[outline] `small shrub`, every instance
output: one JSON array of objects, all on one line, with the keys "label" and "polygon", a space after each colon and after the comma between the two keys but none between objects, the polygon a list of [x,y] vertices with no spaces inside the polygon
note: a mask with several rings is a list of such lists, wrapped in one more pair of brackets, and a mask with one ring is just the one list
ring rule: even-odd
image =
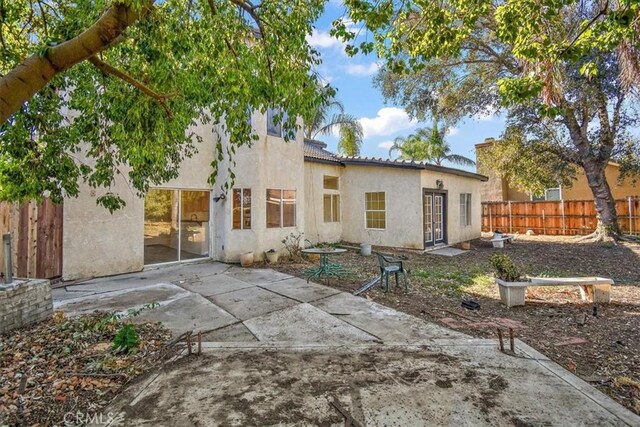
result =
[{"label": "small shrub", "polygon": [[516,282],[522,280],[522,276],[518,269],[511,259],[507,255],[499,254],[495,254],[490,256],[489,260],[494,268],[496,273],[496,277],[502,280],[510,282]]},{"label": "small shrub", "polygon": [[137,332],[132,324],[125,324],[117,333],[114,338],[113,343],[113,348],[117,351],[123,351],[130,352],[137,348],[139,344],[139,340]]},{"label": "small shrub", "polygon": [[299,232],[295,233],[292,232],[281,241],[284,246],[286,251],[291,259],[294,261],[298,261],[302,259],[302,254],[301,250],[304,248],[300,244],[307,243],[312,244],[309,240],[304,238],[304,233]]}]

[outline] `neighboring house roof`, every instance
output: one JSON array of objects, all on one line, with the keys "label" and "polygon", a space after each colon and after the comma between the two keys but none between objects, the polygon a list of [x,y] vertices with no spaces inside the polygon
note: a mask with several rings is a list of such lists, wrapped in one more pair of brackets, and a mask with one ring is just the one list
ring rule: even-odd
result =
[{"label": "neighboring house roof", "polygon": [[327,145],[323,142],[315,140],[305,138],[304,143],[304,156],[305,160],[310,161],[314,161],[318,162],[327,163],[341,164],[339,157],[325,149]]},{"label": "neighboring house roof", "polygon": [[458,169],[435,165],[424,162],[418,162],[411,160],[396,160],[379,158],[355,156],[343,156],[337,155],[326,150],[326,144],[320,141],[305,139],[304,144],[304,155],[305,161],[345,165],[378,166],[423,170],[427,170],[466,177],[487,181],[487,177],[479,174]]}]

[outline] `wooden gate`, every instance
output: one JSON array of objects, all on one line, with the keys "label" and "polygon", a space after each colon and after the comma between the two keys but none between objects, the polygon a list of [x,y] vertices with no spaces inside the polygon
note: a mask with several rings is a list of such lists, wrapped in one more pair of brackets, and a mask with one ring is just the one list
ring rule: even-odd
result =
[{"label": "wooden gate", "polygon": [[[0,203],[0,234],[11,233],[12,237],[12,261],[14,277],[52,278],[62,276],[62,241],[63,207],[46,199],[41,203],[30,202],[19,204]],[[4,249],[0,249],[0,271],[4,272]]]}]

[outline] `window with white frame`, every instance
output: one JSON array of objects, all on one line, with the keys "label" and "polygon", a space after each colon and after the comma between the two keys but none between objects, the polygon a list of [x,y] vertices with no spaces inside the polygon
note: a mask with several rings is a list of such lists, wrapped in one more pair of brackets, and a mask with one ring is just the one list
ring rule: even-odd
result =
[{"label": "window with white frame", "polygon": [[386,229],[386,203],[385,192],[365,192],[365,227],[368,229]]},{"label": "window with white frame", "polygon": [[460,226],[471,226],[471,211],[472,207],[471,202],[471,193],[460,193]]},{"label": "window with white frame", "polygon": [[296,190],[268,189],[267,192],[267,207],[267,228],[273,228],[296,227]]},{"label": "window with white frame", "polygon": [[340,222],[340,198],[339,194],[324,194],[323,198],[324,218],[324,223],[333,222]]},{"label": "window with white frame", "polygon": [[562,200],[562,191],[560,186],[556,188],[546,188],[544,194],[540,196],[532,195],[532,201],[558,201]]},{"label": "window with white frame", "polygon": [[233,229],[251,229],[251,189],[243,188],[245,189],[233,189]]},{"label": "window with white frame", "polygon": [[340,222],[340,196],[338,191],[339,189],[339,178],[335,176],[325,175],[323,177],[323,188],[324,192],[323,197],[323,217],[325,223],[332,222]]}]

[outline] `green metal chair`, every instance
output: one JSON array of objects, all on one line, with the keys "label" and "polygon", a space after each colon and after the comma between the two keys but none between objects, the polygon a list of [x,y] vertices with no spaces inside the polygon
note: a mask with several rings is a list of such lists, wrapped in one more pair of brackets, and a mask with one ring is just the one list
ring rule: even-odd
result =
[{"label": "green metal chair", "polygon": [[404,268],[403,261],[394,259],[389,255],[380,253],[376,253],[379,263],[381,277],[380,280],[381,286],[384,280],[385,292],[389,292],[389,276],[393,273],[395,277],[396,286],[399,286],[399,274],[402,274],[405,292],[408,292],[408,282],[406,272]]}]

